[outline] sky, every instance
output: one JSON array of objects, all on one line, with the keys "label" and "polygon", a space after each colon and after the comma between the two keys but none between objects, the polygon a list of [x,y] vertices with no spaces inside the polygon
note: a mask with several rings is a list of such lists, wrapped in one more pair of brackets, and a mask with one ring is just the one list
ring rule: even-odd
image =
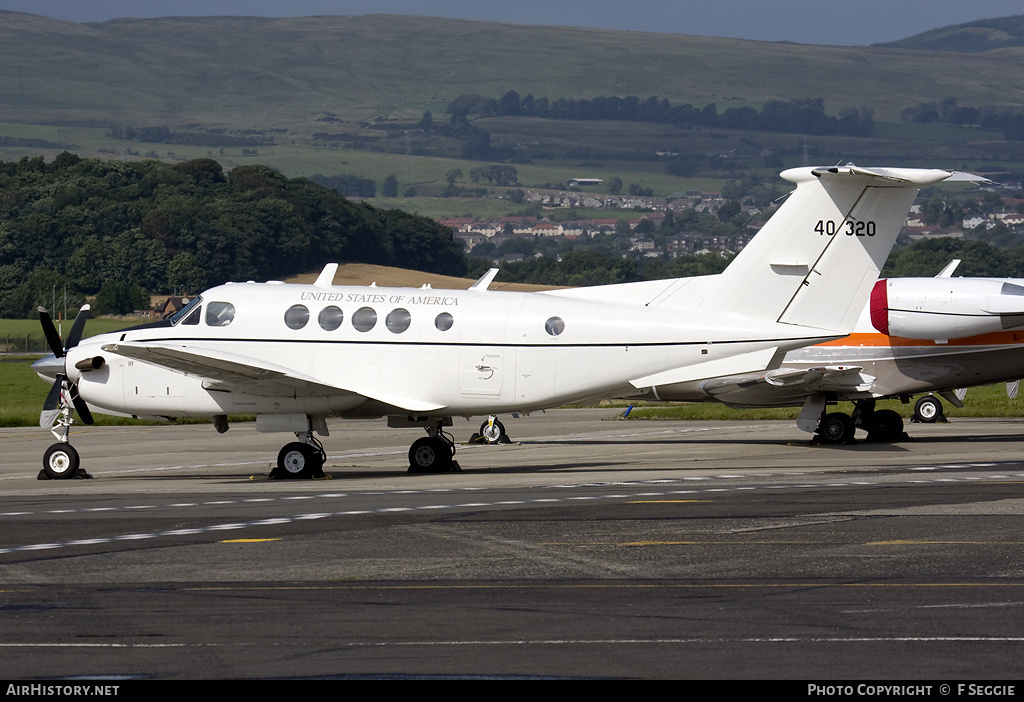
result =
[{"label": "sky", "polygon": [[244,15],[270,17],[332,15],[403,14],[496,21],[532,25],[575,26],[831,45],[865,45],[893,41],[946,25],[1024,13],[1021,0],[783,0],[716,0],[697,2],[678,0],[511,0],[502,3],[480,0],[7,0],[0,0],[0,10],[11,10],[78,22],[99,22],[121,17]]}]

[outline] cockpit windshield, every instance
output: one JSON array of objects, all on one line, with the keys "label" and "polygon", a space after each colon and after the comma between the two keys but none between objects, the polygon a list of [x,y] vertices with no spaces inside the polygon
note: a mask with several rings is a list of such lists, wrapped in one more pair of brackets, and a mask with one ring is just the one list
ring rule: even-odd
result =
[{"label": "cockpit windshield", "polygon": [[[183,308],[172,314],[169,318],[170,322],[174,325],[178,324],[188,317],[190,313],[197,309],[201,305],[202,301],[201,296],[196,296],[187,302]],[[198,317],[197,317],[194,323],[198,323]]]}]

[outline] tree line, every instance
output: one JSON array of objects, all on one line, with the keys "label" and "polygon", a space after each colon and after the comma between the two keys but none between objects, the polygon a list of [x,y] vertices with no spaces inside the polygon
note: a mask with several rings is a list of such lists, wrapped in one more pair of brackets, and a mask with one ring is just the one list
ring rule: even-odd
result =
[{"label": "tree line", "polygon": [[873,109],[846,107],[835,117],[826,114],[823,98],[802,98],[785,101],[773,100],[766,102],[760,111],[748,106],[728,108],[720,114],[715,102],[699,108],[688,103],[673,105],[669,100],[655,96],[642,100],[636,96],[620,97],[611,96],[577,100],[563,97],[551,100],[545,97],[536,98],[531,94],[522,97],[513,89],[497,99],[476,95],[460,95],[449,103],[447,109],[453,123],[465,122],[469,117],[522,116],[567,120],[611,120],[665,123],[680,126],[696,126],[819,135],[869,136],[874,129]]},{"label": "tree line", "polygon": [[86,159],[64,152],[47,164],[42,157],[0,163],[0,317],[32,317],[38,304],[49,304],[53,289],[67,289],[76,306],[108,285],[113,300],[132,296],[132,285],[148,292],[169,292],[174,288],[191,294],[225,281],[274,279],[317,269],[328,261],[373,263],[454,275],[466,273],[465,256],[449,229],[427,218],[350,202],[339,193],[304,178],[290,179],[264,165],[240,166],[225,174],[218,162],[205,158],[171,165],[156,161],[127,162]]},{"label": "tree line", "polygon": [[974,126],[993,131],[1001,131],[1007,140],[1024,140],[1024,114],[1015,109],[1003,107],[978,107],[958,104],[957,98],[947,98],[939,102],[932,101],[920,103],[901,112],[901,121],[913,123],[928,123],[939,122],[961,126]]},{"label": "tree line", "polygon": [[[628,258],[595,250],[578,248],[558,257],[544,256],[504,264],[496,279],[500,282],[513,282],[574,287],[715,274],[723,271],[733,257],[731,253],[707,252],[679,256],[667,261],[660,258]],[[939,238],[920,241],[893,251],[882,271],[882,277],[933,277],[954,259],[961,259],[954,276],[1024,278],[1024,247],[1003,249],[986,242],[949,238]],[[488,260],[470,259],[469,275],[480,276],[492,265]]]}]

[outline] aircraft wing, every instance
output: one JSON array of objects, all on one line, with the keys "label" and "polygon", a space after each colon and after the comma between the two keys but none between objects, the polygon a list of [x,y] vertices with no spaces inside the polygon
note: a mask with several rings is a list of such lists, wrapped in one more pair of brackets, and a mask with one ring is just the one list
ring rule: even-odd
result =
[{"label": "aircraft wing", "polygon": [[282,366],[244,356],[206,349],[155,343],[137,344],[121,342],[101,346],[104,351],[207,379],[216,387],[264,396],[317,397],[356,395],[412,412],[427,412],[443,409],[443,405],[402,397],[394,397],[361,391],[357,388],[344,388],[325,383]]},{"label": "aircraft wing", "polygon": [[783,406],[799,404],[809,395],[827,392],[833,392],[838,394],[868,392],[875,378],[862,372],[862,368],[854,366],[822,366],[804,369],[780,368],[763,373],[723,377],[705,381],[700,385],[703,391],[723,404],[739,407],[770,406]]}]

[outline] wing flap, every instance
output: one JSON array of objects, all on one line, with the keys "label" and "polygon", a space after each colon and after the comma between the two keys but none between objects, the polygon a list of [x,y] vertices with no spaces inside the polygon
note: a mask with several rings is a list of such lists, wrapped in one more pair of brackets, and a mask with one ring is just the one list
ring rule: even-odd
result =
[{"label": "wing flap", "polygon": [[774,347],[753,352],[711,360],[703,363],[689,365],[631,380],[631,385],[638,389],[688,382],[725,375],[762,371],[771,366],[778,350]]},{"label": "wing flap", "polygon": [[869,391],[875,378],[862,372],[863,368],[855,366],[823,366],[804,369],[782,368],[765,373],[740,375],[711,379],[701,384],[701,389],[710,396],[728,405],[737,406],[783,406],[801,403],[808,396],[826,392],[848,393]]}]

